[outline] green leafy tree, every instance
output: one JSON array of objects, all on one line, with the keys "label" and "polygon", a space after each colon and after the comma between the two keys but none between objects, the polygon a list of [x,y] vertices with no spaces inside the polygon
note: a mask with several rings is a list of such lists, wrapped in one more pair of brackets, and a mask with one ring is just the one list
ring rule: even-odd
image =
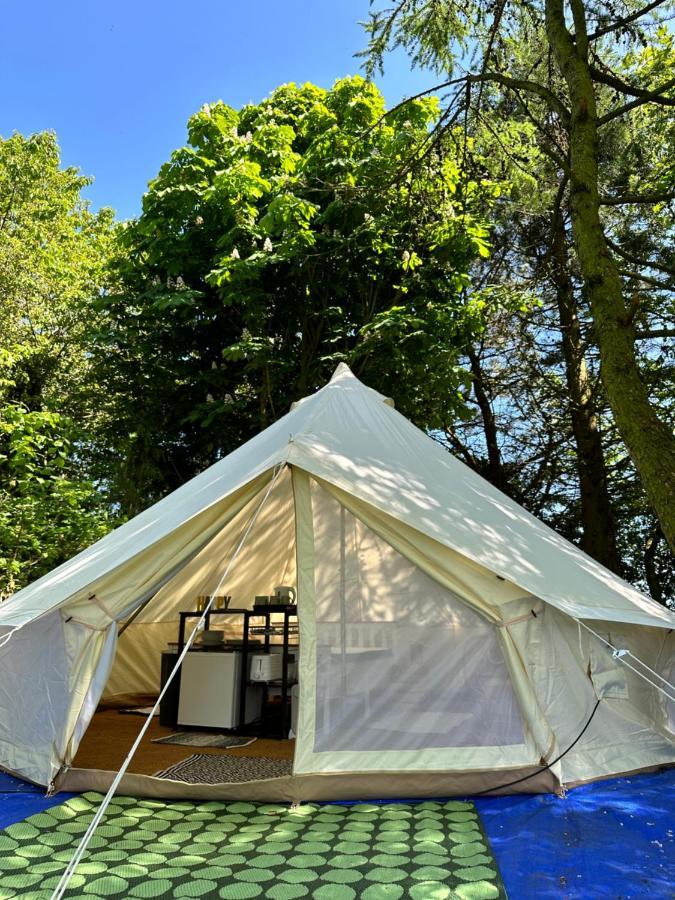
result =
[{"label": "green leafy tree", "polygon": [[0,403],[0,601],[104,535],[112,525],[112,516],[108,514],[103,496],[78,464],[77,430],[72,421],[52,411],[42,410],[29,411],[22,403]]},{"label": "green leafy tree", "polygon": [[457,356],[481,321],[486,298],[466,299],[471,261],[489,253],[486,217],[498,188],[489,178],[463,178],[461,155],[425,156],[425,142],[439,112],[436,100],[422,99],[384,120],[384,99],[373,85],[358,77],[341,80],[329,91],[310,85],[284,85],[263,102],[236,111],[219,102],[205,107],[188,122],[188,145],[174,152],[144,196],[142,215],[123,231],[117,274],[121,288],[100,299],[103,321],[95,346],[99,380],[111,387],[108,442],[119,450],[110,476],[125,510],[136,509],[180,483],[281,415],[292,401],[323,385],[339,361],[347,361],[375,387],[395,397],[398,407],[424,427],[435,427],[462,408],[461,388],[467,378]]},{"label": "green leafy tree", "polygon": [[[476,413],[464,423],[455,423],[448,438],[453,448],[484,474],[604,564],[645,588],[659,601],[673,596],[673,559],[617,429],[603,389],[596,338],[571,237],[566,184],[560,182],[557,166],[541,148],[536,128],[520,106],[497,94],[471,122],[484,159],[513,182],[513,190],[495,208],[494,250],[479,278],[499,283],[504,290],[537,298],[537,302],[491,321],[470,357]],[[603,130],[599,151],[603,168],[608,168],[620,202],[607,194],[602,200],[608,239],[642,259],[659,260],[664,271],[648,273],[641,265],[622,265],[627,295],[635,312],[636,354],[651,403],[666,423],[673,419],[672,314],[673,281],[666,273],[675,207],[667,201],[662,172],[670,163],[667,149],[672,143],[672,129],[662,107],[645,105]],[[616,63],[618,71],[652,63],[649,50]],[[653,203],[629,202],[638,184],[652,193]]]},{"label": "green leafy tree", "polygon": [[[532,124],[540,150],[550,158],[559,185],[557,206],[568,213],[584,301],[588,306],[598,349],[603,386],[617,426],[670,546],[675,550],[675,436],[649,391],[649,381],[635,342],[640,332],[636,327],[643,304],[635,287],[659,273],[672,274],[672,236],[662,230],[660,249],[650,240],[638,248],[620,243],[614,238],[611,211],[624,206],[643,207],[673,200],[672,153],[665,152],[651,176],[638,182],[621,174],[603,152],[603,143],[618,123],[636,123],[643,114],[665,117],[675,102],[675,83],[666,73],[673,69],[673,39],[660,26],[660,16],[673,8],[670,2],[641,5],[630,0],[610,6],[577,0],[545,0],[528,4],[515,0],[460,4],[452,0],[404,0],[392,7],[374,9],[369,25],[370,43],[367,53],[371,69],[381,64],[389,48],[404,47],[415,61],[447,76],[439,87],[446,89],[447,103],[438,132],[464,112],[467,123],[481,120],[486,109],[511,109]],[[455,75],[458,61],[469,71]]]},{"label": "green leafy tree", "polygon": [[45,132],[27,138],[17,134],[0,142],[0,599],[5,597],[84,547],[110,527],[106,493],[95,486],[89,472],[92,426],[97,414],[96,395],[101,388],[92,383],[90,362],[85,343],[96,319],[92,301],[101,289],[112,237],[112,214],[106,210],[93,216],[80,194],[89,181],[73,168],[62,168],[55,136]]}]

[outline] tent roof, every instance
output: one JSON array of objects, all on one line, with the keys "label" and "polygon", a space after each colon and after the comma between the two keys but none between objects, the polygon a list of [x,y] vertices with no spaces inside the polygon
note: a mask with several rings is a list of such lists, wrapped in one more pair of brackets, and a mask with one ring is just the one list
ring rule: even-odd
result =
[{"label": "tent roof", "polygon": [[280,463],[289,462],[366,502],[447,546],[574,617],[670,627],[675,627],[675,615],[600,565],[487,482],[393,409],[387,398],[362,384],[343,363],[326,386],[295,405],[290,412],[251,440],[101,540],[18,593],[0,609],[0,627],[18,625],[53,608],[179,528],[184,523]]}]

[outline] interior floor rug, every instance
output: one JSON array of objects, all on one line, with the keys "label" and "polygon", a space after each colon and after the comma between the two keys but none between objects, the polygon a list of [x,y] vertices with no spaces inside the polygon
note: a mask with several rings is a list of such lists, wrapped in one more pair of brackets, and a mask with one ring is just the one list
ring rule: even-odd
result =
[{"label": "interior floor rug", "polygon": [[218,756],[203,754],[194,754],[180,762],[156,773],[155,777],[197,784],[214,784],[240,782],[280,777],[292,774],[292,761],[265,757]]},{"label": "interior floor rug", "polygon": [[[239,802],[171,802],[114,797],[71,881],[65,898],[147,898],[164,897],[247,898],[335,900],[399,900],[505,900],[504,888],[473,803],[463,801],[340,805],[288,805]],[[101,800],[101,794],[86,793],[0,831],[0,899],[48,900]]]},{"label": "interior floor rug", "polygon": [[153,739],[152,743],[184,745],[184,746],[218,748],[224,749],[245,747],[255,742],[256,737],[244,737],[215,733],[187,731]]}]

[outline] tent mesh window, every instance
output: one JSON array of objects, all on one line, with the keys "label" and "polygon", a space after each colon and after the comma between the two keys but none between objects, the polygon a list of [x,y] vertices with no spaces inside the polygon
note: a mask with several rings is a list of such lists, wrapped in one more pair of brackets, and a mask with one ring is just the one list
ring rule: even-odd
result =
[{"label": "tent mesh window", "polygon": [[453,593],[442,587],[344,508],[320,486],[312,484],[312,503],[314,522],[316,610],[316,716],[314,751],[361,750],[412,750],[437,747],[473,747],[517,745],[524,743],[523,721],[494,627]]}]

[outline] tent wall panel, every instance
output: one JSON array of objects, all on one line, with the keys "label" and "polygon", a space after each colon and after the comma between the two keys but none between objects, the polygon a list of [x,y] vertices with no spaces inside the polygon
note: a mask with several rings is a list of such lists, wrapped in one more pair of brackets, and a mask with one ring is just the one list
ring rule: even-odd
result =
[{"label": "tent wall panel", "polygon": [[311,601],[301,593],[301,629],[310,615],[313,619],[314,658],[307,658],[302,632],[301,698],[315,707],[310,733],[299,728],[299,750],[296,754],[296,771],[337,771],[385,768],[410,769],[501,767],[536,762],[540,756],[528,739],[502,651],[497,627],[403,556],[348,511],[319,484],[310,485],[315,567]]},{"label": "tent wall panel", "polygon": [[[469,605],[500,625],[528,614],[533,607],[540,608],[541,602],[531,595],[524,594],[521,588],[497,577],[492,573],[446,548],[420,532],[325,482],[315,481],[361,521],[437,583],[465,600]],[[555,738],[538,702],[522,655],[513,640],[508,627],[502,627],[499,633],[502,648],[526,725],[540,758],[551,759],[555,754]]]},{"label": "tent wall panel", "polygon": [[73,733],[85,729],[99,699],[89,694],[89,688],[104,650],[111,643],[109,630],[96,631],[73,621],[65,622],[59,610],[55,610],[15,634],[9,644],[0,651],[0,766],[38,783],[48,784],[66,760]]},{"label": "tent wall panel", "polygon": [[[591,676],[593,651],[597,640],[567,616],[550,607],[544,607],[536,618],[530,617],[508,628],[527,664],[533,686],[544,715],[556,735],[558,751],[562,752],[573,743],[591,716],[599,694]],[[629,699],[614,699],[610,696],[604,696],[587,730],[576,746],[560,762],[561,779],[565,782],[584,781],[614,773],[631,771],[675,761],[675,744],[667,737],[661,694],[623,666],[619,660],[614,660],[614,672],[610,679],[606,670],[605,679],[627,687]],[[655,662],[662,650],[665,633],[659,629],[637,627],[617,628],[616,623],[605,623],[605,631],[624,646],[628,645],[646,662]],[[595,626],[599,634],[602,626]]]}]

